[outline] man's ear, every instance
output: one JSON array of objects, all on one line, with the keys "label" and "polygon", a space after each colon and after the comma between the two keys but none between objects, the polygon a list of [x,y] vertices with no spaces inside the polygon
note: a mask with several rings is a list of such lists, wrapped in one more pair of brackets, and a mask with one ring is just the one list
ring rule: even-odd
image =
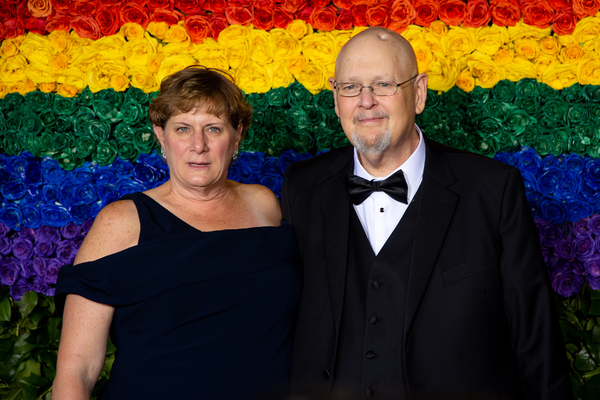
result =
[{"label": "man's ear", "polygon": [[335,112],[338,117],[339,117],[338,101],[338,97],[337,91],[335,88],[335,79],[333,78],[329,78],[328,82],[333,93],[334,100],[335,106]]},{"label": "man's ear", "polygon": [[417,76],[415,84],[415,113],[418,114],[422,113],[425,107],[427,95],[427,87],[428,77],[426,73],[422,73]]}]

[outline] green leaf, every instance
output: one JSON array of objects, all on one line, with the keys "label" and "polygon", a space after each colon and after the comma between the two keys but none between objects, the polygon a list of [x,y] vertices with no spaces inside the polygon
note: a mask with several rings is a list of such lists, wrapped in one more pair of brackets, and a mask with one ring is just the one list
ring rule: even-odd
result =
[{"label": "green leaf", "polygon": [[600,316],[600,300],[593,300],[589,309],[588,314],[596,316]]},{"label": "green leaf", "polygon": [[37,374],[33,373],[32,372],[29,376],[22,379],[21,382],[25,382],[33,386],[40,387],[42,387],[50,384],[49,380]]},{"label": "green leaf", "polygon": [[577,355],[575,359],[574,366],[576,370],[584,372],[592,371],[596,368],[596,364],[593,359],[590,355],[586,347],[583,347]]},{"label": "green leaf", "polygon": [[19,367],[15,376],[15,380],[24,381],[24,379],[34,374],[41,375],[41,367],[40,363],[34,360],[30,359],[22,362]]},{"label": "green leaf", "polygon": [[19,311],[23,319],[34,309],[38,302],[38,295],[35,291],[30,291],[25,293],[19,302]]},{"label": "green leaf", "polygon": [[592,319],[591,319],[587,321],[585,329],[587,331],[593,330],[592,329],[596,324],[594,320]]},{"label": "green leaf", "polygon": [[600,375],[595,375],[586,382],[584,384],[579,391],[579,394],[585,399],[600,399]]},{"label": "green leaf", "polygon": [[28,332],[19,336],[15,342],[14,347],[14,351],[18,354],[25,355],[32,351],[36,346],[28,342],[29,336],[30,338],[30,333]]},{"label": "green leaf", "polygon": [[0,321],[10,321],[11,317],[11,313],[12,311],[9,296],[5,296],[0,303]]},{"label": "green leaf", "polygon": [[57,317],[52,317],[48,319],[48,330],[49,338],[50,342],[56,342],[60,340],[60,336],[61,332],[60,329],[61,319]]},{"label": "green leaf", "polygon": [[592,332],[592,339],[591,337],[592,342],[596,343],[600,343],[600,326],[597,324],[593,327]]},{"label": "green leaf", "polygon": [[19,396],[23,390],[21,387],[17,387],[19,388],[4,388],[0,389],[0,397],[4,400],[15,400],[19,398]]}]

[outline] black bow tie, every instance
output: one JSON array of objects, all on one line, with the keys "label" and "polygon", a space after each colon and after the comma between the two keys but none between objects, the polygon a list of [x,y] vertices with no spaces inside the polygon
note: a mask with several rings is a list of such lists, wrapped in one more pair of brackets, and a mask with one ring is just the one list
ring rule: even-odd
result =
[{"label": "black bow tie", "polygon": [[407,184],[402,171],[400,170],[386,179],[379,181],[374,180],[370,181],[367,180],[349,173],[347,175],[347,184],[350,197],[353,204],[358,205],[368,198],[373,191],[383,191],[392,198],[397,201],[407,204]]}]

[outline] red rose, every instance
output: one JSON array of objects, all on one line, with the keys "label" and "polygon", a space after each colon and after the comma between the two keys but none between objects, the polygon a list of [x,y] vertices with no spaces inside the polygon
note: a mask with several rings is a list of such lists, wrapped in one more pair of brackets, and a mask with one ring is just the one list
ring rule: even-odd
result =
[{"label": "red rose", "polygon": [[458,26],[463,22],[466,16],[467,10],[466,4],[461,0],[442,0],[440,3],[439,15],[439,19],[448,25]]},{"label": "red rose", "polygon": [[219,13],[217,14],[212,14],[212,22],[211,26],[212,30],[212,35],[215,40],[218,40],[218,37],[221,31],[225,29],[228,25],[226,17],[224,14]]},{"label": "red rose", "polygon": [[360,5],[352,7],[352,13],[354,22],[354,26],[358,27],[367,26],[366,18],[367,6],[365,5]]},{"label": "red rose", "polygon": [[24,34],[25,33],[25,29],[20,19],[16,17],[13,17],[3,23],[4,29],[4,38],[14,38]]},{"label": "red rose", "polygon": [[282,9],[278,3],[275,8],[274,15],[274,27],[277,28],[285,29],[288,25],[290,23],[294,20],[294,15],[291,13]]},{"label": "red rose", "polygon": [[332,6],[326,6],[328,7],[314,8],[311,14],[309,20],[313,28],[322,31],[330,31],[335,29],[336,24],[337,14],[336,9]]},{"label": "red rose", "polygon": [[204,2],[204,6],[203,6],[205,9],[214,13],[220,13],[224,12],[225,8],[227,5],[226,0],[205,0]]},{"label": "red rose", "polygon": [[397,32],[401,32],[407,27],[414,22],[417,16],[417,12],[409,0],[394,0],[391,7],[390,24],[389,22],[388,28],[393,30]]},{"label": "red rose", "polygon": [[303,0],[283,0],[282,2],[281,0],[281,5],[282,9],[291,13],[295,13],[306,7],[307,3]]},{"label": "red rose", "polygon": [[117,6],[120,0],[96,0],[97,6],[100,7],[108,7]]},{"label": "red rose", "polygon": [[589,16],[595,15],[599,11],[600,7],[600,0],[573,0],[573,12],[577,15],[579,19],[582,19]]},{"label": "red rose", "polygon": [[176,25],[179,21],[183,20],[184,16],[181,12],[175,10],[163,9],[156,9],[150,16],[150,21],[157,22],[164,22],[170,25]]},{"label": "red rose", "polygon": [[239,8],[243,7],[245,8],[249,8],[253,5],[251,0],[229,0],[227,3],[227,7],[232,8]]},{"label": "red rose", "polygon": [[71,25],[73,29],[78,36],[82,38],[89,38],[93,40],[98,40],[101,36],[101,32],[96,20],[89,16],[75,16],[71,21]]},{"label": "red rose", "polygon": [[490,5],[490,11],[492,15],[493,23],[500,27],[511,26],[515,26],[517,22],[521,19],[521,12],[518,0],[491,0]]},{"label": "red rose", "polygon": [[152,12],[159,9],[163,9],[174,10],[173,0],[148,0],[147,5],[148,10]]},{"label": "red rose", "polygon": [[311,3],[311,4],[314,8],[318,8],[325,7],[331,3],[331,1],[329,0],[313,0],[309,2]]},{"label": "red rose", "polygon": [[554,20],[552,26],[552,30],[558,35],[568,35],[572,34],[574,30],[578,20],[576,15],[570,10],[559,10],[555,15]]},{"label": "red rose", "polygon": [[379,4],[372,7],[369,7],[366,13],[366,21],[369,26],[376,26],[387,27],[389,20],[390,12],[390,8],[385,4]]},{"label": "red rose", "polygon": [[145,30],[149,22],[149,18],[147,10],[141,6],[132,2],[121,7],[120,12],[121,19],[123,23],[136,23],[141,25]]},{"label": "red rose", "polygon": [[136,4],[140,6],[141,7],[145,7],[147,3],[147,0],[130,0],[128,1],[132,4]]},{"label": "red rose", "polygon": [[225,10],[225,14],[228,22],[233,25],[240,25],[249,26],[253,19],[253,13],[251,9],[243,7],[231,7],[227,6]]},{"label": "red rose", "polygon": [[99,8],[97,11],[95,18],[101,31],[103,36],[109,36],[117,33],[121,25],[120,22],[118,10],[118,7],[114,6],[107,6]]},{"label": "red rose", "polygon": [[336,29],[339,30],[348,30],[352,29],[353,25],[353,16],[351,11],[349,10],[348,10],[343,9],[339,10],[338,16],[336,20]]},{"label": "red rose", "polygon": [[2,40],[6,39],[6,35],[5,37],[6,32],[3,23],[0,22],[0,40]]},{"label": "red rose", "polygon": [[94,15],[96,10],[96,6],[94,2],[81,1],[77,1],[72,3],[69,7],[68,12],[73,16],[86,16],[90,17]]},{"label": "red rose", "polygon": [[543,29],[549,27],[554,19],[554,11],[546,1],[541,0],[524,3],[522,7],[523,18],[523,22],[528,25],[531,25]]},{"label": "red rose", "polygon": [[257,8],[255,5],[254,11],[254,15],[253,24],[255,28],[263,30],[269,30],[273,28],[274,24],[274,8]]},{"label": "red rose", "polygon": [[61,13],[57,13],[46,19],[45,28],[50,32],[55,30],[62,31],[71,31],[71,18],[69,15]]},{"label": "red rose", "polygon": [[41,24],[39,18],[34,17],[28,7],[28,3],[24,2],[17,6],[15,15],[19,16],[22,24],[25,30],[31,31],[42,34],[45,33],[44,24],[44,20],[41,20]]},{"label": "red rose", "polygon": [[557,11],[559,10],[563,10],[572,9],[572,0],[548,0],[549,5],[555,10]]},{"label": "red rose", "polygon": [[310,21],[310,18],[314,9],[314,7],[310,6],[305,6],[305,7],[301,9],[295,13],[295,19],[303,20],[307,23],[311,22]]},{"label": "red rose", "polygon": [[379,3],[379,0],[352,0],[353,5],[357,6],[360,5],[373,6]]},{"label": "red rose", "polygon": [[11,18],[13,15],[13,6],[7,3],[4,3],[0,4],[0,25],[2,25],[2,22],[7,20]]},{"label": "red rose", "polygon": [[352,8],[353,4],[351,0],[333,0],[333,3],[338,9],[343,10],[349,10]]},{"label": "red rose", "polygon": [[201,13],[203,8],[203,2],[196,0],[175,0],[174,7],[184,13],[188,15],[193,15]]},{"label": "red rose", "polygon": [[199,44],[203,42],[205,38],[209,37],[212,33],[211,24],[207,17],[205,13],[200,13],[192,15],[187,15],[184,20],[184,27],[189,36],[193,43]]},{"label": "red rose", "polygon": [[420,26],[427,27],[434,21],[437,20],[439,12],[439,5],[437,1],[431,0],[415,0],[414,7],[417,15],[415,19],[415,24]]},{"label": "red rose", "polygon": [[51,0],[52,4],[54,10],[59,11],[64,11],[68,9],[71,3],[71,0]]},{"label": "red rose", "polygon": [[467,13],[464,21],[462,26],[476,28],[482,27],[487,25],[491,19],[491,14],[487,0],[469,0],[467,4]]}]

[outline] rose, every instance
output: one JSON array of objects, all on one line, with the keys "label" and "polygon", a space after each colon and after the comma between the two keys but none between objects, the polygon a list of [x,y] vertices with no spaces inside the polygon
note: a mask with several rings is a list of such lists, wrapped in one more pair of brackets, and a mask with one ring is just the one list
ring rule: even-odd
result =
[{"label": "rose", "polygon": [[334,36],[330,33],[324,32],[322,33],[316,33],[305,37],[301,40],[302,52],[309,60],[322,66],[335,63],[335,61],[337,54],[337,48]]},{"label": "rose", "polygon": [[600,85],[600,60],[598,60],[589,55],[585,55],[578,63],[577,71],[577,75],[580,85]]},{"label": "rose", "polygon": [[575,252],[574,246],[569,237],[568,239],[564,239],[557,243],[554,247],[554,251],[556,255],[562,258],[566,259],[570,259],[574,256]]},{"label": "rose", "polygon": [[414,22],[417,17],[417,12],[411,2],[407,0],[394,0],[391,5],[390,16],[390,20],[388,26],[388,28],[393,30],[397,32],[401,32],[407,27]]},{"label": "rose", "polygon": [[336,29],[342,31],[344,31],[352,29],[353,25],[353,19],[352,12],[349,10],[339,10],[337,19],[336,20]]},{"label": "rose", "polygon": [[599,12],[600,6],[600,2],[593,0],[592,1],[588,0],[573,0],[573,10],[576,15],[581,19],[590,16],[594,15]]},{"label": "rose", "polygon": [[144,8],[138,4],[134,3],[128,3],[120,7],[120,14],[121,20],[125,23],[135,23],[141,25],[144,29],[148,26],[149,20],[148,11]]},{"label": "rose", "polygon": [[265,30],[271,30],[274,25],[274,8],[269,1],[265,1],[262,5],[260,1],[254,4],[254,13],[253,24],[256,29]]},{"label": "rose", "polygon": [[581,275],[574,272],[563,272],[565,273],[551,274],[551,285],[555,292],[562,296],[566,298],[570,297],[572,295],[580,292],[584,283],[584,279]]},{"label": "rose", "polygon": [[600,214],[596,214],[590,217],[588,223],[589,229],[597,238],[600,234]]},{"label": "rose", "polygon": [[16,17],[11,18],[11,19],[4,21],[3,27],[4,29],[4,38],[15,38],[24,34],[25,32],[25,27],[24,27],[21,19]]},{"label": "rose", "polygon": [[121,23],[119,16],[119,11],[118,7],[99,7],[95,14],[95,18],[98,25],[103,36],[110,36],[116,34],[119,30]]},{"label": "rose", "polygon": [[548,3],[544,1],[533,1],[529,2],[525,2],[522,7],[523,21],[525,24],[536,27],[542,29],[549,27],[554,18],[554,11]]},{"label": "rose", "polygon": [[437,20],[440,8],[439,2],[432,0],[415,0],[414,4],[414,8],[416,13],[414,24],[425,27],[429,27],[433,21]]},{"label": "rose", "polygon": [[460,0],[441,0],[439,8],[439,19],[448,25],[452,25],[457,26],[461,24],[465,18],[467,12],[467,8],[464,2]]},{"label": "rose", "polygon": [[201,43],[208,37],[212,34],[211,25],[209,20],[205,13],[198,13],[200,14],[187,15],[184,20],[184,27],[193,42],[197,44]]},{"label": "rose", "polygon": [[33,262],[33,269],[34,269],[37,276],[42,278],[45,276],[47,268],[47,263],[46,259],[39,257],[34,257]]},{"label": "rose", "polygon": [[20,271],[20,267],[14,259],[9,259],[5,260],[0,260],[0,284],[7,286],[12,286],[17,280],[19,276]]},{"label": "rose", "polygon": [[495,86],[500,80],[505,78],[504,70],[497,66],[490,57],[482,53],[475,52],[468,56],[467,57],[467,65],[475,78],[476,85],[482,88],[490,88]]},{"label": "rose", "polygon": [[352,13],[355,27],[362,27],[367,26],[366,15],[368,9],[366,5],[357,5],[352,7]]},{"label": "rose", "polygon": [[595,248],[595,241],[589,233],[584,233],[577,236],[574,243],[575,253],[576,256],[581,259],[586,259],[594,254]]},{"label": "rose", "polygon": [[30,259],[33,253],[33,249],[34,247],[32,242],[27,238],[22,237],[18,237],[13,240],[12,249],[13,254],[17,259],[22,260],[26,260]]},{"label": "rose", "polygon": [[459,72],[458,66],[450,59],[440,57],[436,57],[432,63],[428,73],[429,78],[428,85],[431,90],[446,91],[455,85]]},{"label": "rose", "polygon": [[66,208],[60,205],[52,204],[41,204],[42,224],[47,225],[55,227],[59,227],[62,226],[71,219],[69,213]]},{"label": "rose", "polygon": [[325,7],[315,7],[312,11],[309,17],[310,24],[316,29],[323,31],[330,31],[335,29],[336,24],[337,14],[336,9],[330,5]]},{"label": "rose", "polygon": [[302,106],[307,103],[313,100],[313,96],[311,94],[304,86],[297,82],[296,82],[288,87],[287,94],[288,94],[287,103],[291,106]]},{"label": "rose", "polygon": [[27,227],[35,229],[39,228],[41,225],[41,215],[39,209],[36,205],[27,204],[22,206],[23,219],[22,223]]},{"label": "rose", "polygon": [[441,43],[444,54],[458,60],[473,52],[475,49],[475,41],[476,41],[473,30],[457,27],[450,30],[442,39]]},{"label": "rose", "polygon": [[385,4],[376,4],[376,5],[369,7],[365,15],[365,20],[369,26],[376,26],[387,27],[389,22],[389,18],[391,11],[389,7]]},{"label": "rose", "polygon": [[7,204],[2,206],[0,210],[0,222],[4,223],[10,228],[17,231],[19,231],[22,220],[22,212],[19,206],[15,204]]},{"label": "rose", "polygon": [[44,277],[44,281],[49,284],[56,284],[58,273],[61,267],[61,266],[60,262],[56,259],[54,258],[47,261],[46,273]]},{"label": "rose", "polygon": [[100,39],[102,33],[98,24],[95,19],[89,16],[85,15],[80,15],[75,17],[71,21],[71,25],[73,29],[78,36],[82,38],[88,38],[94,40]]},{"label": "rose", "polygon": [[545,220],[551,221],[557,224],[564,221],[566,216],[566,212],[564,204],[550,197],[544,196],[541,201],[539,205],[541,209],[542,214],[542,218]]},{"label": "rose", "polygon": [[14,300],[19,301],[23,296],[27,292],[32,290],[31,286],[27,280],[23,278],[20,278],[11,286],[10,291],[11,296]]},{"label": "rose", "polygon": [[174,8],[188,15],[194,15],[202,13],[202,5],[204,4],[195,0],[175,0]]},{"label": "rose", "polygon": [[483,27],[487,25],[491,19],[491,14],[487,0],[469,0],[467,4],[466,12],[466,16],[464,21],[463,26],[468,27],[478,28]]},{"label": "rose", "polygon": [[294,15],[291,13],[283,9],[280,4],[276,4],[273,17],[274,23],[274,27],[277,28],[285,29],[288,25],[294,21]]},{"label": "rose", "polygon": [[518,0],[490,0],[490,10],[494,24],[501,27],[508,26],[515,26],[517,22],[521,19],[521,9]]},{"label": "rose", "polygon": [[554,19],[552,25],[552,30],[558,35],[568,35],[572,34],[576,27],[577,23],[577,18],[575,14],[569,10],[558,10],[554,16]]},{"label": "rose", "polygon": [[184,17],[182,13],[178,11],[170,9],[166,9],[155,9],[149,17],[150,20],[157,23],[164,22],[170,25],[175,25],[179,23]]}]

